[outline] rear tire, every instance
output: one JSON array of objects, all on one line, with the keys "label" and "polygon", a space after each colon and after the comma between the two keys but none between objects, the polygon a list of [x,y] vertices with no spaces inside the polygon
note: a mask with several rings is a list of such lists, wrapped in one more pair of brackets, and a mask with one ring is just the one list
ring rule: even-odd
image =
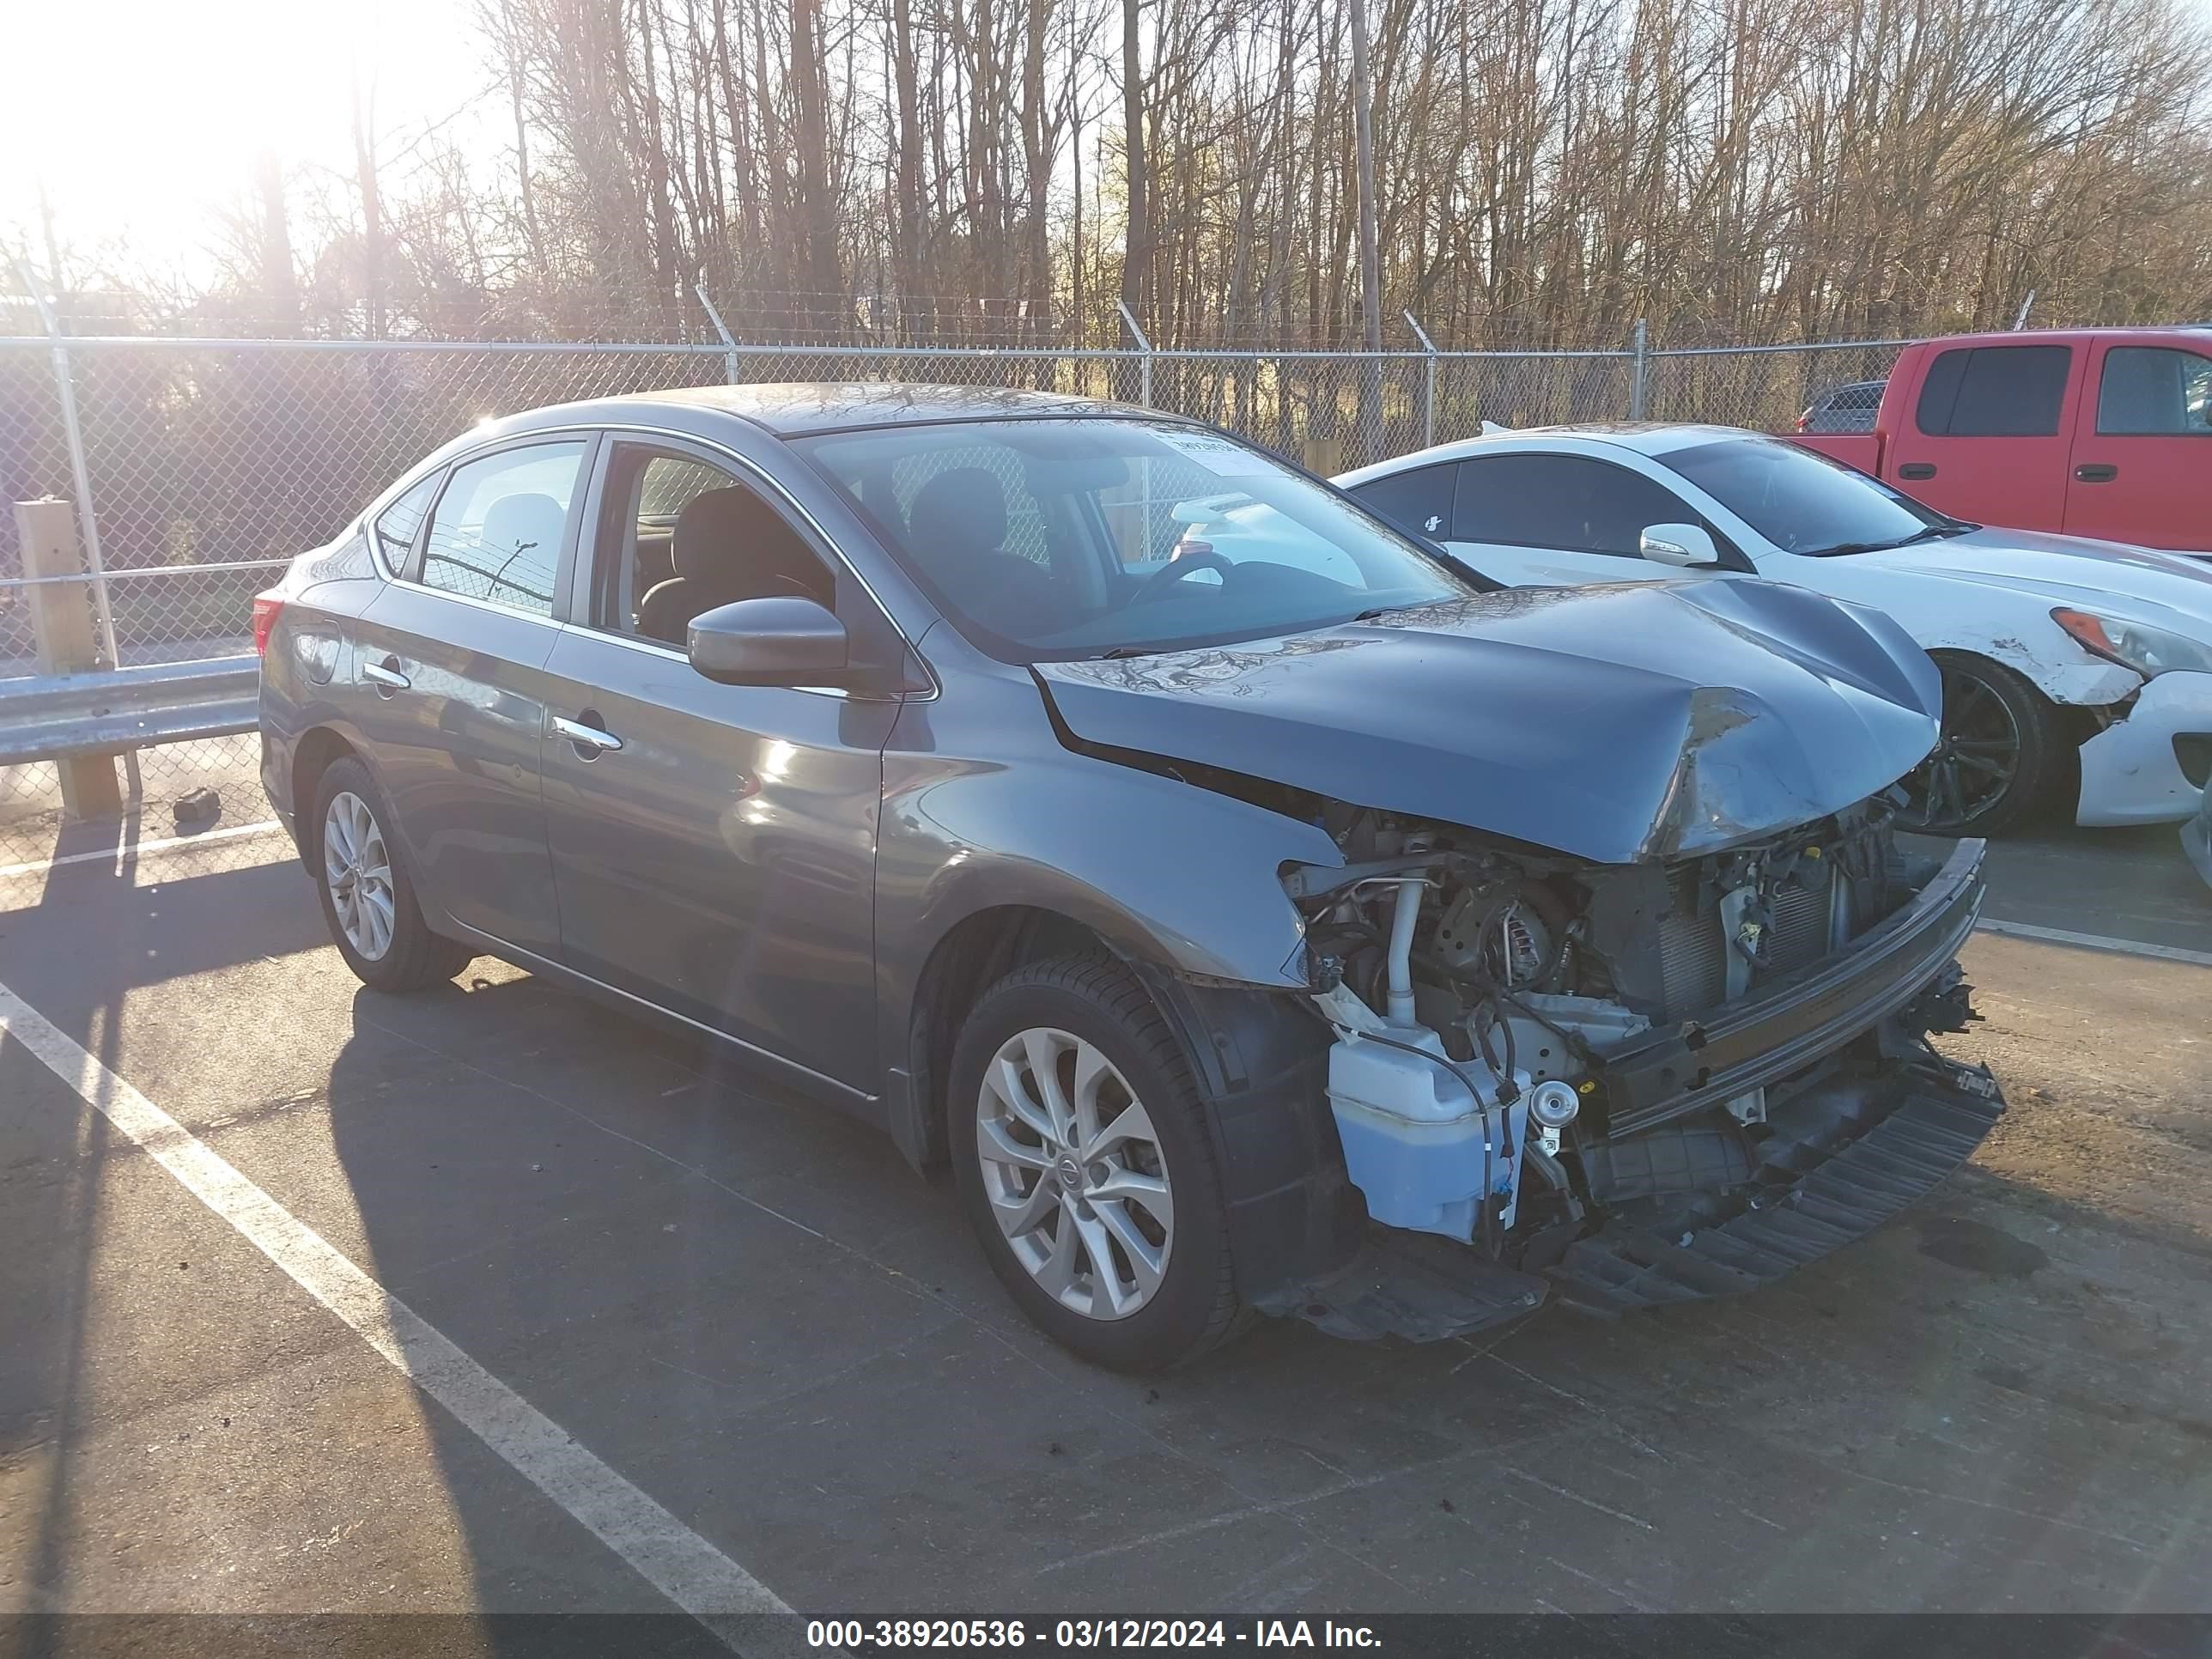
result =
[{"label": "rear tire", "polygon": [[372,989],[395,994],[417,991],[451,979],[476,957],[472,948],[433,933],[423,918],[399,848],[386,834],[392,813],[365,765],[349,756],[333,762],[322,775],[308,831],[312,840],[308,862],[332,939],[354,975]]},{"label": "rear tire", "polygon": [[2014,671],[1984,658],[1945,652],[1934,653],[1943,683],[1942,729],[1936,750],[1904,782],[1910,801],[1899,816],[1899,826],[1937,836],[1995,836],[2007,831],[2039,804],[2055,776],[2063,772],[2063,745],[2053,712],[2031,684]]},{"label": "rear tire", "polygon": [[992,1267],[1022,1312],[1055,1341],[1092,1363],[1122,1372],[1156,1372],[1190,1362],[1238,1334],[1246,1322],[1234,1286],[1227,1218],[1201,1097],[1179,1041],[1130,969],[1108,956],[1050,958],[1018,968],[982,995],[961,1029],[949,1071],[948,1133],[959,1197]]}]

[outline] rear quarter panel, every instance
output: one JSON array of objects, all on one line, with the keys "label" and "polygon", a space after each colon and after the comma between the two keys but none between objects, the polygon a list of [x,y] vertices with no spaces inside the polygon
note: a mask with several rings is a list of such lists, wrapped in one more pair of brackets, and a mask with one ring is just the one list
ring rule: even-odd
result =
[{"label": "rear quarter panel", "polygon": [[337,701],[351,676],[350,652],[353,623],[374,599],[383,585],[363,540],[356,535],[301,556],[271,592],[285,601],[261,662],[258,703],[263,784],[273,810],[298,841],[293,767],[300,741],[317,726],[345,724]]}]

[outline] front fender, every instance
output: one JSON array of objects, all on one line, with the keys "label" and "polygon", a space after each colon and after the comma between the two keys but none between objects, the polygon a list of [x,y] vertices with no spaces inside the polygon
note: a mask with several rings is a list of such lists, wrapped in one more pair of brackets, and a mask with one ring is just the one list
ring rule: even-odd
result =
[{"label": "front fender", "polygon": [[954,697],[908,706],[885,752],[878,862],[877,926],[883,1053],[903,1057],[885,1079],[893,1136],[918,1166],[935,1153],[929,1044],[914,1045],[923,975],[934,953],[962,923],[989,909],[1019,906],[1065,917],[1088,928],[1132,965],[1179,1035],[1202,1084],[1231,1229],[1232,1255],[1241,1293],[1259,1302],[1341,1262],[1357,1243],[1359,1208],[1347,1185],[1326,1095],[1327,1030],[1305,1007],[1302,923],[1278,877],[1284,863],[1341,866],[1342,852],[1318,825],[1169,777],[1062,748],[1042,714],[1005,698],[969,753],[988,747],[989,760],[951,754],[965,723]]},{"label": "front fender", "polygon": [[954,927],[985,908],[1020,905],[1060,913],[1089,927],[1134,958],[1155,962],[1183,976],[1282,989],[1304,988],[1302,923],[1277,874],[1285,862],[1340,865],[1342,854],[1320,827],[1162,776],[1054,747],[1018,764],[886,755],[878,867],[878,927],[884,960],[908,962],[914,975]]},{"label": "front fender", "polygon": [[2100,708],[2123,701],[2143,684],[2141,675],[2091,655],[2053,622],[2050,614],[2057,599],[2005,586],[1923,575],[1872,560],[1862,566],[1850,558],[1795,561],[1786,579],[1799,580],[1832,597],[1887,612],[1911,639],[1929,652],[1954,651],[1989,659],[2014,669],[2054,703]]}]

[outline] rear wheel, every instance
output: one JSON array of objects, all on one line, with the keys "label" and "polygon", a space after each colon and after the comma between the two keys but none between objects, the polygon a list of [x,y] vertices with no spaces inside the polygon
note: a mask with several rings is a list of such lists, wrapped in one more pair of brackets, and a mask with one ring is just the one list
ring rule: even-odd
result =
[{"label": "rear wheel", "polygon": [[1917,769],[1903,781],[1909,800],[1899,819],[1905,827],[1940,835],[1994,835],[2012,826],[2039,800],[2052,774],[2058,743],[2048,709],[2032,685],[2014,672],[1987,659],[1938,653],[1943,690],[1942,730],[1936,747]]},{"label": "rear wheel", "polygon": [[1178,1041],[1129,969],[1111,957],[1084,956],[1042,961],[1019,969],[988,991],[968,1018],[956,1045],[950,1076],[951,1140],[961,1200],[992,1267],[1027,1316],[1062,1346],[1103,1367],[1136,1372],[1165,1370],[1204,1353],[1242,1328],[1231,1273],[1225,1212],[1199,1092]]},{"label": "rear wheel", "polygon": [[355,975],[374,989],[395,993],[417,990],[453,977],[477,954],[468,947],[433,933],[422,916],[410,879],[385,829],[389,812],[367,769],[356,758],[334,761],[321,779],[313,822],[314,849],[312,861],[320,900],[334,941]]}]

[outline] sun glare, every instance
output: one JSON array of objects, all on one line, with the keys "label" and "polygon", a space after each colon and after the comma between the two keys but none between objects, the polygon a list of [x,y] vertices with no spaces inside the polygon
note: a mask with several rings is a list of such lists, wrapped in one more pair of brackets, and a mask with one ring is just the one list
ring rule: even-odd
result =
[{"label": "sun glare", "polygon": [[[194,8],[158,0],[95,0],[92,5],[15,8],[7,29],[21,64],[50,64],[53,73],[14,75],[0,108],[0,234],[21,231],[37,246],[42,188],[64,244],[87,251],[113,246],[153,270],[192,269],[221,239],[220,216],[252,191],[257,156],[275,154],[295,200],[312,196],[352,168],[352,88],[356,73],[373,94],[374,130],[391,141],[472,103],[487,80],[480,44],[467,32],[463,9],[425,0],[339,6],[276,0],[220,0]],[[96,76],[66,71],[96,53]]]}]

